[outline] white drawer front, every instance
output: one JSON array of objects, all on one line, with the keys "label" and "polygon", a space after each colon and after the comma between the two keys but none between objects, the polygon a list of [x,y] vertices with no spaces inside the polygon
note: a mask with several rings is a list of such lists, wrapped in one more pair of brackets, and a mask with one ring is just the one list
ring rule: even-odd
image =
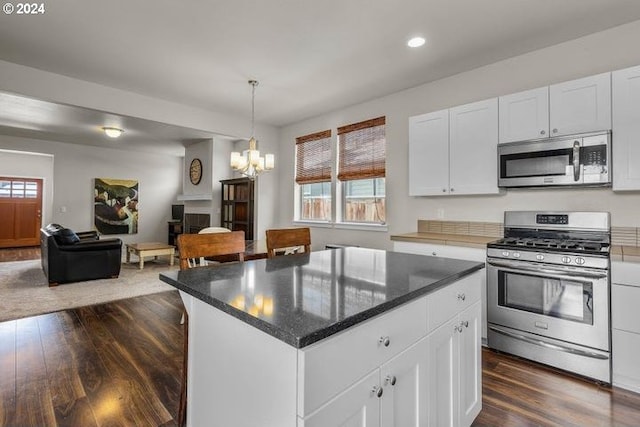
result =
[{"label": "white drawer front", "polygon": [[640,312],[637,310],[640,305],[640,287],[613,284],[612,289],[612,300],[611,304],[612,320],[612,328],[640,334]]},{"label": "white drawer front", "polygon": [[640,287],[640,263],[628,262],[615,261],[611,263],[611,277],[612,283],[621,284],[625,284],[633,286]]},{"label": "white drawer front", "polygon": [[[367,373],[371,371],[408,347],[426,334],[427,318],[426,320],[427,306],[426,297],[423,297],[365,322],[362,324],[298,351],[298,415],[304,417]],[[383,343],[388,337],[388,347]]]},{"label": "white drawer front", "polygon": [[428,296],[428,310],[427,314],[428,320],[427,327],[429,332],[434,330],[456,314],[464,310],[480,300],[482,287],[482,276],[486,271],[481,270],[455,283],[445,287]]},{"label": "white drawer front", "polygon": [[613,374],[613,384],[640,393],[640,363],[638,363],[638,356],[640,353],[640,335],[618,330],[612,330],[612,352]]}]

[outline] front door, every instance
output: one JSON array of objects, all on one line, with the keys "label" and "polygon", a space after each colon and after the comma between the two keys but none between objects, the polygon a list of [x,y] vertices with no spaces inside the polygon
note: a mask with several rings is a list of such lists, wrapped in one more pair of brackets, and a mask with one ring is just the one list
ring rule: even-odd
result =
[{"label": "front door", "polygon": [[39,246],[39,230],[41,226],[42,202],[42,179],[22,178],[0,177],[0,248],[32,246]]}]

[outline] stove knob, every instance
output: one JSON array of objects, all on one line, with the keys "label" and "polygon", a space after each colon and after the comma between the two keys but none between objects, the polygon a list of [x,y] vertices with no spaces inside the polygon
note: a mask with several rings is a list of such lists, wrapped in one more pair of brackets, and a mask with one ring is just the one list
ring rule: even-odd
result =
[{"label": "stove knob", "polygon": [[544,260],[544,255],[539,253],[540,254],[536,254],[536,258],[539,262],[540,261]]},{"label": "stove knob", "polygon": [[502,256],[507,257],[508,257],[510,253],[508,252],[510,251],[502,251]]},{"label": "stove knob", "polygon": [[513,257],[516,258],[520,258],[521,254],[518,252],[513,252]]},{"label": "stove knob", "polygon": [[581,265],[585,264],[585,259],[581,257],[577,257],[575,260],[576,264]]},{"label": "stove knob", "polygon": [[571,263],[571,258],[567,256],[563,256],[561,260],[562,262],[566,264]]}]

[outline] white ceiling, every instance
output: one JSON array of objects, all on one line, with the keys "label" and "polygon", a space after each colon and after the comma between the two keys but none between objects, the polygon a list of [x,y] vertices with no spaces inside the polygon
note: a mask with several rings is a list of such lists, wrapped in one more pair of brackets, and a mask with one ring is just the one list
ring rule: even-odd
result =
[{"label": "white ceiling", "polygon": [[[98,1],[56,0],[45,3],[46,13],[39,16],[0,15],[0,59],[141,94],[225,113],[250,116],[250,77],[261,82],[256,91],[256,121],[281,126],[336,109],[378,97],[513,56],[640,19],[640,0],[268,0],[200,0],[184,1],[166,0],[142,1],[120,0]],[[428,41],[424,47],[414,50],[405,46],[406,40],[412,35],[423,35]],[[14,112],[4,110],[2,126],[14,118]]]}]

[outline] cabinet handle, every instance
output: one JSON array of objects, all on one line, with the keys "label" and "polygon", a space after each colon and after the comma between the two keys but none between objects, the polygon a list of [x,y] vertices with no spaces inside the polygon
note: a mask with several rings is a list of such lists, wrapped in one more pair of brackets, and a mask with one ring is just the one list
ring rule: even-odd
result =
[{"label": "cabinet handle", "polygon": [[445,193],[446,193],[446,189],[442,189],[442,192]]},{"label": "cabinet handle", "polygon": [[390,339],[389,336],[379,337],[379,343],[385,346],[385,347],[389,347],[390,343]]},{"label": "cabinet handle", "polygon": [[385,379],[385,383],[387,384],[391,384],[391,386],[395,386],[395,385],[397,381],[396,376],[392,375],[387,375]]},{"label": "cabinet handle", "polygon": [[553,131],[553,133],[558,133],[558,129],[556,128],[554,128]]},{"label": "cabinet handle", "polygon": [[462,332],[462,327],[467,328],[468,328],[469,322],[467,321],[461,321],[460,324],[460,329]]},{"label": "cabinet handle", "polygon": [[379,398],[381,398],[383,394],[383,388],[379,386],[375,385],[371,390],[373,394]]},{"label": "cabinet handle", "polygon": [[437,256],[437,254],[434,250],[434,252],[432,252],[432,256]]},{"label": "cabinet handle", "polygon": [[451,188],[450,191],[453,192],[455,191],[454,188]]},{"label": "cabinet handle", "polygon": [[466,297],[467,296],[463,293],[458,293],[457,296],[458,300],[465,301]]},{"label": "cabinet handle", "polygon": [[458,325],[454,325],[454,333],[457,332],[462,332],[462,328]]},{"label": "cabinet handle", "polygon": [[546,133],[546,131],[545,130],[541,130],[540,133],[541,135],[545,135]]}]

